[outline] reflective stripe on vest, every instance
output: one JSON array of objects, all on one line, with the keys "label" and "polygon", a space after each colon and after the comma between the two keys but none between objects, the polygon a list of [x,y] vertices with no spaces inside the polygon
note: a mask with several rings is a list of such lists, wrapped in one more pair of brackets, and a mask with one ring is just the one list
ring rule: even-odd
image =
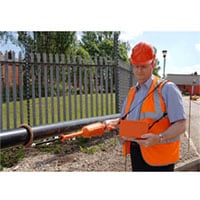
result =
[{"label": "reflective stripe on vest", "polygon": [[164,81],[161,83],[162,80],[159,80],[159,82],[157,77],[155,78],[154,78],[153,82],[148,92],[147,97],[144,101],[144,103],[147,99],[149,103],[148,107],[144,108],[144,106],[141,107],[140,119],[147,118],[151,118],[155,120],[159,119],[163,114],[166,110],[165,104],[162,103],[162,106],[161,103],[163,100],[159,90],[157,89],[153,92],[152,92],[157,85],[159,85],[159,88],[163,86],[163,84],[167,81]]},{"label": "reflective stripe on vest", "polygon": [[[181,137],[177,137],[170,140],[163,141],[163,143],[161,144],[154,145],[150,147],[146,147],[140,146],[143,157],[148,164],[153,165],[164,165],[177,162],[179,160],[180,138]],[[147,97],[143,102],[141,108],[140,119],[147,121],[150,125],[161,117],[163,116],[164,112],[166,112],[166,107],[163,99],[161,93],[162,86],[164,85],[166,81],[164,81],[160,84],[156,90],[154,90],[154,89],[159,82],[159,81],[163,81],[158,79],[158,77],[154,77],[152,84],[148,92]],[[168,117],[164,117],[164,118],[160,120],[156,123],[154,125],[149,131],[149,133],[159,134],[160,133],[166,130],[170,125],[170,123]],[[136,91],[137,90],[133,88],[135,87],[131,88],[128,95],[126,108],[125,112],[128,113],[130,108],[131,104],[133,101]]]}]

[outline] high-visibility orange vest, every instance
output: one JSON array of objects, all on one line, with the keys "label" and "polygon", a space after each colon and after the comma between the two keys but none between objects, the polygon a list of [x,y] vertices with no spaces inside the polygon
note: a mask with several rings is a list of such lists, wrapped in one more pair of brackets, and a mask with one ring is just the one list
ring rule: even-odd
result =
[{"label": "high-visibility orange vest", "polygon": [[[171,140],[163,141],[163,143],[154,145],[150,147],[146,147],[140,146],[143,157],[146,162],[151,165],[157,166],[166,165],[168,164],[175,163],[179,160],[180,148],[180,137],[177,137]],[[151,124],[159,118],[165,111],[166,113],[166,107],[164,101],[162,97],[161,90],[164,83],[164,80],[155,91],[153,91],[157,84],[159,84],[159,79],[158,77],[154,77],[152,84],[144,101],[141,107],[140,115],[140,119],[144,120],[150,124]],[[159,134],[166,130],[170,125],[169,119],[168,117],[164,117],[156,123],[154,125],[148,132],[149,133]],[[132,87],[129,92],[127,98],[127,102],[125,112],[128,113],[136,92],[136,88]],[[125,145],[124,146],[124,154],[130,153],[130,141],[127,141]]]}]

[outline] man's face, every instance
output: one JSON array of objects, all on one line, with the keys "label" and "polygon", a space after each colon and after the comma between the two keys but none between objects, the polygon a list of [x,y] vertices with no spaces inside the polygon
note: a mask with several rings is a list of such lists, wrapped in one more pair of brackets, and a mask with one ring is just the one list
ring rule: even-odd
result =
[{"label": "man's face", "polygon": [[133,72],[136,78],[139,83],[139,84],[143,84],[145,82],[151,77],[153,72],[153,68],[152,63],[151,64],[139,65],[134,65],[133,68]]}]

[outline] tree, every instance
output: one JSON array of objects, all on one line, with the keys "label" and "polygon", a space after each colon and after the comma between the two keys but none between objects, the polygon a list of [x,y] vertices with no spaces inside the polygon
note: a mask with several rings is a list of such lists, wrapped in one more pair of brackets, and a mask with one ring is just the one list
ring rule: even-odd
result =
[{"label": "tree", "polygon": [[[76,33],[74,32],[70,32],[46,31],[44,32],[30,32],[28,35],[28,44],[32,52],[41,53],[52,53],[54,54],[59,53],[57,54],[66,53],[70,53],[73,48],[75,47],[77,39],[76,37]],[[18,32],[18,40],[25,46],[24,32]]]},{"label": "tree", "polygon": [[0,44],[3,44],[4,45],[8,43],[9,40],[12,44],[13,44],[17,46],[20,46],[21,45],[17,38],[17,32],[12,32],[2,31],[4,32],[0,31]]},{"label": "tree", "polygon": [[95,56],[100,54],[98,46],[99,41],[98,40],[96,32],[83,32],[83,35],[81,39],[80,46],[86,50],[89,54],[90,55]]},{"label": "tree", "polygon": [[[153,74],[159,77],[161,76],[158,74],[161,67],[159,65],[160,63],[158,59],[156,57],[155,63],[156,61],[156,66],[154,67]],[[155,55],[157,53],[157,49],[158,48],[154,47]]]},{"label": "tree", "polygon": [[[90,56],[94,56],[109,57],[114,58],[114,32],[83,32],[83,35],[81,39],[80,45],[88,52]],[[129,43],[127,43],[119,41],[119,58],[124,61],[128,63],[129,63],[128,52],[130,48],[130,47]]]},{"label": "tree", "polygon": [[13,32],[0,31],[0,43],[5,44],[7,44],[8,40],[9,40],[14,44],[18,43],[17,42],[16,38],[14,37]]},{"label": "tree", "polygon": [[158,74],[161,67],[160,68],[159,63],[158,59],[156,59],[156,63],[157,63],[159,64],[156,64],[155,68],[154,66],[153,74],[159,77],[161,76]]}]

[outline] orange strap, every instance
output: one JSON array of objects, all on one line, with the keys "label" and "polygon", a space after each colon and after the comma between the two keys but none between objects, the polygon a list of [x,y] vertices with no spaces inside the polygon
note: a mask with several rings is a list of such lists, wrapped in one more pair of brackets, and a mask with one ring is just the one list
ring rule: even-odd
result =
[{"label": "orange strap", "polygon": [[135,96],[136,90],[135,86],[133,86],[129,91],[127,98],[127,101],[125,113],[128,113],[129,111],[129,107],[130,109],[133,100]]}]

